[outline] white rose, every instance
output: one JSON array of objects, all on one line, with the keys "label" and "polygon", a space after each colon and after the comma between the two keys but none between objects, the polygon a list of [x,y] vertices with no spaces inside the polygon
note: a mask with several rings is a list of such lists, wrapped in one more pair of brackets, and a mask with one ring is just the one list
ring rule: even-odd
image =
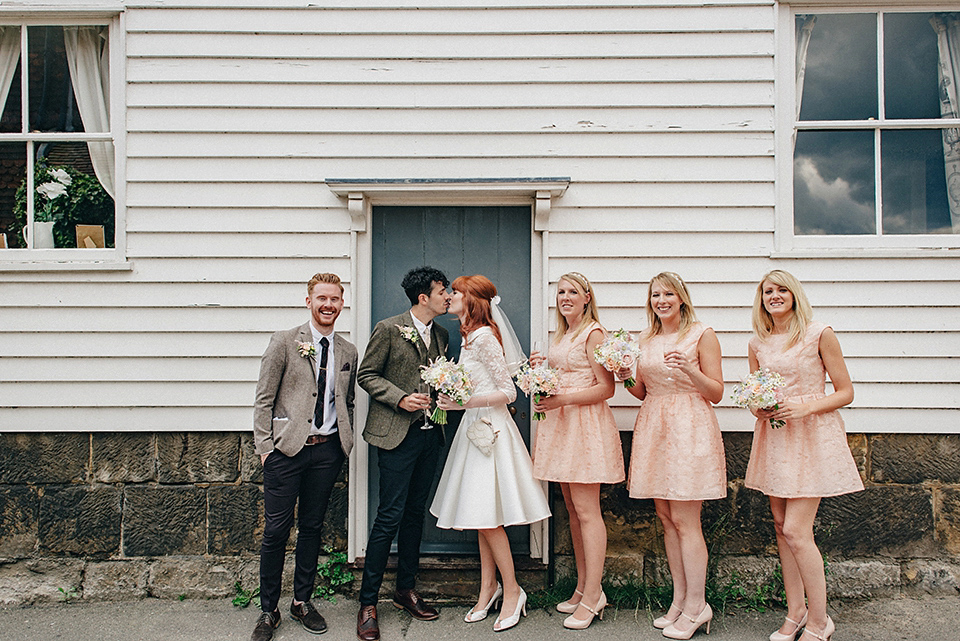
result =
[{"label": "white rose", "polygon": [[37,189],[37,192],[51,200],[53,200],[61,196],[66,194],[67,190],[64,184],[57,182],[42,183]]},{"label": "white rose", "polygon": [[64,185],[70,185],[72,182],[72,178],[69,173],[62,169],[55,169],[48,172],[51,176]]}]

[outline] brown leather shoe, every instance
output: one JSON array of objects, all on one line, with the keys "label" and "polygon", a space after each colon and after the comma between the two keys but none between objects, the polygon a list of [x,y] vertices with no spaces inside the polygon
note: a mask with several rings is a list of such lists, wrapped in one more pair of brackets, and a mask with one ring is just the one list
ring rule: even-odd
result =
[{"label": "brown leather shoe", "polygon": [[413,617],[420,620],[433,620],[439,617],[438,611],[424,602],[420,595],[413,589],[406,590],[397,590],[394,595],[393,602],[396,607],[406,610]]},{"label": "brown leather shoe", "polygon": [[376,606],[371,604],[370,606],[361,606],[357,619],[357,638],[361,641],[378,641],[380,637]]}]

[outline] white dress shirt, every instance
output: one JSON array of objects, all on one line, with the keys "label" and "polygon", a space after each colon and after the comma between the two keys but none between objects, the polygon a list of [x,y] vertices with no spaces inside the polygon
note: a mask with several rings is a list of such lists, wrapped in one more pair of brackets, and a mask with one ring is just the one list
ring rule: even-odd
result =
[{"label": "white dress shirt", "polygon": [[[331,331],[329,335],[325,336],[329,342],[328,351],[326,385],[324,392],[324,420],[322,425],[312,425],[310,434],[329,435],[337,432],[337,417],[334,399],[336,371],[334,366],[335,362],[334,353],[334,332]],[[315,328],[311,321],[310,326],[316,351],[315,361],[316,365],[315,372],[315,377],[319,382],[319,370],[322,348],[320,341],[324,336]]]}]

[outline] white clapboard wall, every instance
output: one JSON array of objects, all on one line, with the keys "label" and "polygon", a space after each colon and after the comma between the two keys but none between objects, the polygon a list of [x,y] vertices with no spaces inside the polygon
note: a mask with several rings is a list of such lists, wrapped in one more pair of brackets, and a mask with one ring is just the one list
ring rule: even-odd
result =
[{"label": "white clapboard wall", "polygon": [[[856,402],[843,413],[851,432],[956,432],[960,427],[960,273],[955,259],[845,254],[770,259],[774,246],[776,173],[774,147],[776,5],[773,1],[501,0],[339,0],[311,5],[291,0],[127,1],[124,16],[125,76],[126,130],[126,235],[130,272],[0,272],[0,431],[126,430],[250,430],[258,362],[272,331],[305,322],[304,280],[317,271],[336,271],[344,278],[370,266],[352,263],[349,212],[323,181],[327,177],[402,178],[571,177],[569,189],[552,204],[546,266],[551,287],[566,270],[582,271],[595,282],[604,324],[642,330],[646,281],[660,270],[678,271],[689,283],[701,319],[716,329],[724,351],[724,375],[730,384],[745,373],[750,311],[757,279],[773,266],[792,270],[805,284],[818,316],[836,329],[856,384]],[[725,401],[718,410],[724,430],[750,430],[752,418]],[[621,429],[631,429],[637,403],[621,390],[612,401]],[[358,291],[346,281],[348,304],[338,326],[351,329]]]}]

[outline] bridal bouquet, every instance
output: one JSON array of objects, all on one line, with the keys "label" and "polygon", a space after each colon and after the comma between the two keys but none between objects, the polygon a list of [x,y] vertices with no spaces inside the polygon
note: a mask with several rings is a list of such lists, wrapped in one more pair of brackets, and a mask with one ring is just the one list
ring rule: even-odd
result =
[{"label": "bridal bouquet", "polygon": [[[772,371],[768,368],[762,368],[752,373],[734,386],[731,400],[739,407],[751,409],[778,409],[780,404],[784,399],[782,391],[786,384],[785,379],[778,373]],[[782,419],[770,419],[771,428],[775,429],[783,427],[786,422]]]},{"label": "bridal bouquet", "polygon": [[[545,361],[536,367],[531,367],[529,361],[522,364],[516,375],[517,386],[528,396],[532,396],[535,403],[539,402],[542,398],[556,393],[559,387],[559,370],[549,367]],[[541,420],[545,418],[545,414],[541,412],[536,412],[532,415],[533,420]]]},{"label": "bridal bouquet", "polygon": [[[622,368],[628,368],[633,366],[640,354],[639,344],[633,340],[630,334],[625,329],[621,328],[610,333],[605,340],[594,349],[594,357],[597,363],[601,364],[607,371],[614,372]],[[632,376],[623,381],[625,388],[635,387],[636,381]]]},{"label": "bridal bouquet", "polygon": [[[432,388],[448,396],[462,406],[470,397],[472,393],[472,383],[466,370],[463,366],[448,360],[444,356],[440,356],[427,366],[422,366],[421,378]],[[447,412],[437,407],[430,416],[430,420],[437,425],[447,425]]]}]

